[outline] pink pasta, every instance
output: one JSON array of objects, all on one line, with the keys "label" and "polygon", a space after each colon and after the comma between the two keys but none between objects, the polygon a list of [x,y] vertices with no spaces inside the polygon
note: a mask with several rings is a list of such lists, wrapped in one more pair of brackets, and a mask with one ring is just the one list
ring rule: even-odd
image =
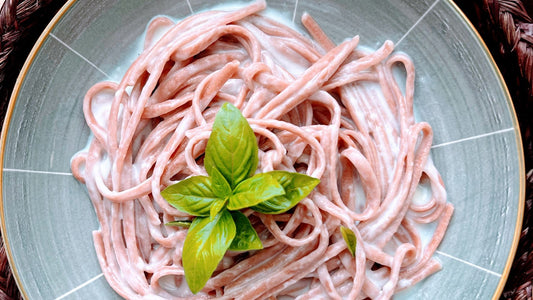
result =
[{"label": "pink pasta", "polygon": [[[454,209],[447,201],[443,181],[429,156],[433,132],[429,124],[415,121],[413,110],[415,71],[413,63],[406,55],[394,52],[393,42],[387,41],[374,52],[357,49],[359,40],[357,36],[337,45],[333,44],[312,18],[305,13],[302,21],[312,39],[259,13],[266,7],[263,0],[234,11],[209,11],[194,15],[176,23],[164,17],[155,18],[148,27],[144,50],[131,66],[119,83],[103,82],[95,84],[85,95],[83,110],[93,136],[88,147],[73,158],[71,167],[76,178],[85,183],[101,226],[93,233],[95,247],[102,270],[111,287],[120,295],[129,299],[219,298],[224,299],[310,299],[314,298],[351,299],[389,299],[395,293],[411,286],[440,269],[440,263],[432,257],[443,237]],[[187,228],[163,225],[169,221],[193,219],[168,204],[160,195],[162,189],[187,177],[206,174],[203,164],[203,155],[216,112],[224,102],[230,102],[240,109],[252,127],[259,145],[259,172],[282,170],[304,173],[322,180],[312,193],[289,212],[277,215],[265,215],[248,209],[244,210],[263,242],[264,249],[250,252],[228,252],[202,291],[193,296],[185,282],[181,255]],[[350,254],[339,230],[340,225],[350,228],[357,236],[355,258]],[[394,68],[403,69],[405,86],[399,86]],[[431,222],[430,237],[422,237],[422,228]],[[160,28],[169,28],[161,38],[155,38]]]}]

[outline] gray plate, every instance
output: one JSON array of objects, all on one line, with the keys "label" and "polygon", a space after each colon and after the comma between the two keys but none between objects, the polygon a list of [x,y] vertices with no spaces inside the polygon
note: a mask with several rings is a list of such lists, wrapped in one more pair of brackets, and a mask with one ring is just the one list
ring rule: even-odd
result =
[{"label": "gray plate", "polygon": [[[436,255],[445,268],[402,294],[397,298],[434,299],[479,299],[496,298],[503,288],[516,247],[523,209],[524,187],[524,165],[518,126],[509,95],[498,71],[486,48],[470,24],[450,1],[416,0],[364,1],[272,0],[268,5],[297,20],[307,10],[336,42],[356,34],[361,35],[361,45],[376,48],[389,38],[397,44],[397,50],[409,53],[417,67],[415,107],[418,119],[431,123],[435,135],[432,156],[446,184],[450,200],[456,209],[446,236]],[[95,1],[70,1],[52,22],[35,47],[20,76],[9,109],[2,137],[2,228],[11,264],[24,296],[30,299],[110,299],[118,297],[109,287],[101,273],[93,248],[91,232],[99,226],[84,187],[70,175],[69,162],[74,153],[85,146],[89,132],[82,115],[82,99],[86,90],[96,82],[107,79],[118,80],[137,53],[141,36],[148,21],[155,15],[164,14],[179,18],[211,6],[207,0],[174,1],[99,0]]]}]

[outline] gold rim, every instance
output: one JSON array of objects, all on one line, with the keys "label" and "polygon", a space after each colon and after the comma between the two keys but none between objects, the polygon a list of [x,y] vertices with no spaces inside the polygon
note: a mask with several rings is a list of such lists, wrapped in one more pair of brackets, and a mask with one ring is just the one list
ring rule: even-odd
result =
[{"label": "gold rim", "polygon": [[77,0],[68,0],[56,14],[41,34],[33,47],[24,64],[19,74],[11,95],[3,124],[0,141],[1,145],[0,158],[0,218],[1,222],[2,238],[8,261],[12,270],[13,276],[20,291],[21,295],[24,299],[28,299],[28,296],[22,284],[18,271],[13,264],[13,257],[5,229],[6,227],[4,215],[3,196],[3,189],[4,155],[7,135],[12,115],[18,95],[20,91],[22,83],[36,55],[46,39],[59,20],[72,5]]},{"label": "gold rim", "polygon": [[504,91],[510,110],[513,116],[513,125],[515,133],[518,152],[520,177],[519,200],[517,216],[512,244],[508,256],[506,263],[495,292],[492,298],[494,300],[499,299],[507,281],[514,259],[520,238],[524,212],[525,192],[525,163],[521,134],[519,127],[518,120],[512,99],[502,74],[487,46],[477,30],[453,0],[448,0],[452,7],[456,12],[465,22],[475,35],[489,59],[498,76],[501,86]]},{"label": "gold rim", "polygon": [[[518,154],[520,174],[519,202],[513,240],[504,269],[492,299],[498,300],[505,286],[517,249],[520,237],[523,218],[525,194],[525,165],[521,134],[519,128],[518,120],[510,94],[503,77],[497,65],[488,48],[478,32],[470,21],[456,4],[453,0],[448,0],[448,2],[458,15],[459,15],[474,34],[483,48],[497,74],[507,99],[513,117],[513,125],[515,129],[516,141],[518,148]],[[7,110],[2,129],[0,141],[1,145],[0,158],[0,216],[2,233],[2,237],[8,260],[16,282],[23,298],[28,299],[27,294],[22,284],[17,270],[13,265],[13,257],[5,229],[6,227],[4,216],[3,197],[3,172],[4,154],[6,142],[6,138],[15,104],[23,81],[36,55],[51,32],[61,18],[77,0],[68,0],[50,22],[38,39],[27,58],[19,74],[12,93]]]}]

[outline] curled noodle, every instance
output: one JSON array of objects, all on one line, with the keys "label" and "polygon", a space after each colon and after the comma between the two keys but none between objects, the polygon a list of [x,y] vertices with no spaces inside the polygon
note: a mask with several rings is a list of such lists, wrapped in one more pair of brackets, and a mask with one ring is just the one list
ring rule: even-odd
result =
[{"label": "curled noodle", "polygon": [[[86,185],[101,226],[93,235],[98,259],[106,279],[117,293],[128,299],[153,298],[184,298],[261,299],[282,297],[308,299],[319,297],[359,299],[386,299],[439,270],[440,264],[432,256],[443,237],[453,211],[451,204],[447,203],[443,182],[429,156],[433,133],[429,124],[415,121],[413,111],[415,67],[407,55],[393,52],[394,44],[388,40],[375,52],[357,50],[358,36],[337,45],[333,44],[310,16],[305,13],[302,20],[313,40],[280,23],[259,14],[266,7],[263,0],[234,11],[209,11],[192,16],[176,23],[165,17],[155,18],[147,29],[144,51],[130,67],[120,83],[104,82],[94,85],[85,95],[83,107],[86,121],[94,136],[88,149],[73,157],[71,168],[75,177]],[[171,207],[159,194],[165,187],[190,176],[205,175],[203,156],[215,114],[223,102],[231,102],[241,110],[255,132],[259,146],[259,171],[284,170],[303,173],[321,179],[320,185],[292,211],[278,215],[265,215],[249,210],[244,210],[264,243],[264,250],[241,253],[229,251],[201,292],[193,296],[185,283],[181,255],[187,229],[163,225],[176,219],[185,220],[192,217]],[[355,258],[348,251],[339,230],[340,225],[350,228],[358,237]],[[420,228],[427,223],[437,224],[429,242],[422,242]],[[400,87],[393,73],[394,68],[404,69],[406,86]],[[430,196],[419,204],[417,192],[426,189]],[[168,31],[157,41],[155,33],[162,25]]]}]

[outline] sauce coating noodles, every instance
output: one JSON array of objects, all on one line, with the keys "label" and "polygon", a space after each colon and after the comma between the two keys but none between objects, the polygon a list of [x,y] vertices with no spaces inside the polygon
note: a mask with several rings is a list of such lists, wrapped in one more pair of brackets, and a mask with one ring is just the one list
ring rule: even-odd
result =
[{"label": "sauce coating noodles", "polygon": [[[117,293],[128,299],[157,298],[288,299],[330,298],[335,299],[386,299],[437,271],[441,266],[432,256],[443,237],[454,208],[447,202],[443,181],[429,156],[433,131],[428,123],[415,121],[413,113],[414,65],[406,55],[393,52],[393,42],[387,41],[374,52],[356,49],[359,37],[334,45],[309,15],[305,14],[301,20],[313,39],[258,13],[267,5],[259,1],[234,11],[210,11],[194,15],[177,23],[163,17],[155,18],[147,28],[144,50],[119,83],[103,82],[95,84],[85,95],[83,110],[93,136],[89,147],[74,156],[71,165],[74,176],[85,183],[101,227],[93,233],[95,247],[105,278]],[[313,192],[291,211],[275,216],[244,210],[263,242],[264,250],[245,252],[228,252],[202,291],[195,295],[190,292],[184,279],[181,256],[187,229],[163,225],[168,222],[193,218],[169,205],[159,194],[163,188],[190,176],[205,175],[203,156],[215,114],[224,102],[230,102],[240,109],[251,125],[259,144],[259,171],[284,170],[304,173],[322,180]],[[340,225],[350,228],[357,236],[355,258],[350,254],[340,232]],[[399,86],[395,69],[405,72],[405,86]],[[156,38],[163,27],[168,31],[160,38]],[[429,236],[424,226],[432,228]]]}]

